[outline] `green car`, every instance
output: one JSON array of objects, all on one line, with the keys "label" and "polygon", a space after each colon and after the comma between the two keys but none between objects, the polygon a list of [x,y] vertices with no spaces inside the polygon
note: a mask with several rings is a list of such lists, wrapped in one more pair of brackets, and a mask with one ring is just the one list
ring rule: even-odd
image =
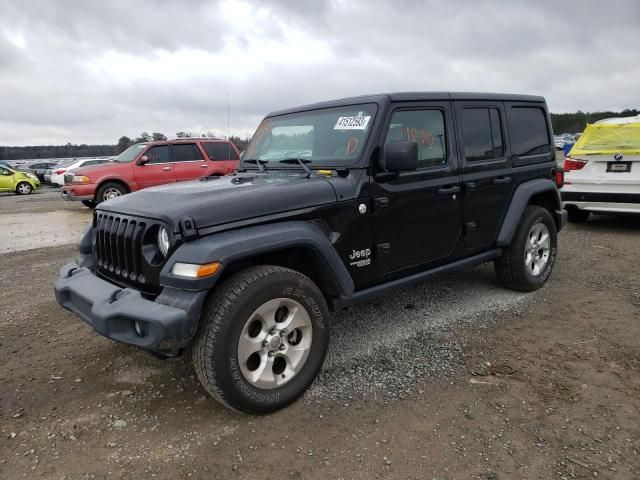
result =
[{"label": "green car", "polygon": [[34,174],[16,171],[16,170],[4,166],[0,166],[0,192],[14,192],[23,195],[29,194],[40,187],[40,182]]}]

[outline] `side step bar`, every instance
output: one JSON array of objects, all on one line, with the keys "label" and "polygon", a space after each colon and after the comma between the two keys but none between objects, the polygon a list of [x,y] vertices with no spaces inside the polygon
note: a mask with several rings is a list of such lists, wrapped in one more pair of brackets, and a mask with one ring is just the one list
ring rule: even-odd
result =
[{"label": "side step bar", "polygon": [[483,253],[459,260],[455,262],[411,275],[355,292],[351,297],[342,297],[334,299],[332,305],[334,310],[338,310],[352,305],[366,301],[388,294],[401,288],[421,283],[435,275],[481,264],[499,257],[502,253],[502,249],[494,249]]}]

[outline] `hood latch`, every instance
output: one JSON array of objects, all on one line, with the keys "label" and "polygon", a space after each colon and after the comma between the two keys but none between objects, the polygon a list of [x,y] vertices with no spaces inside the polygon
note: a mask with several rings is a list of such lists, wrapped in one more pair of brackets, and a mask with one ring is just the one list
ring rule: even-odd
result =
[{"label": "hood latch", "polygon": [[182,217],[179,221],[179,227],[184,240],[186,241],[190,241],[198,238],[198,234],[195,222],[191,217]]}]

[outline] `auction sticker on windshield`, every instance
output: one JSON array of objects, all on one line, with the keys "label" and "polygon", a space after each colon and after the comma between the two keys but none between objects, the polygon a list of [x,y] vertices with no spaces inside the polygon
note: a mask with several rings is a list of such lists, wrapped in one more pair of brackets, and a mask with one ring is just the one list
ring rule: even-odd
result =
[{"label": "auction sticker on windshield", "polygon": [[372,116],[342,116],[338,118],[336,123],[333,130],[365,130]]}]

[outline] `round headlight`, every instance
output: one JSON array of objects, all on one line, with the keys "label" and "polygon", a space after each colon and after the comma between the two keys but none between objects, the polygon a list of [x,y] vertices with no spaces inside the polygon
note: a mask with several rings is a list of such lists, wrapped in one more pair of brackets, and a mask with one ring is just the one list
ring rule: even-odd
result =
[{"label": "round headlight", "polygon": [[170,246],[169,235],[167,231],[164,227],[160,227],[158,234],[157,243],[158,241],[158,246],[163,256],[166,256],[168,252]]}]

